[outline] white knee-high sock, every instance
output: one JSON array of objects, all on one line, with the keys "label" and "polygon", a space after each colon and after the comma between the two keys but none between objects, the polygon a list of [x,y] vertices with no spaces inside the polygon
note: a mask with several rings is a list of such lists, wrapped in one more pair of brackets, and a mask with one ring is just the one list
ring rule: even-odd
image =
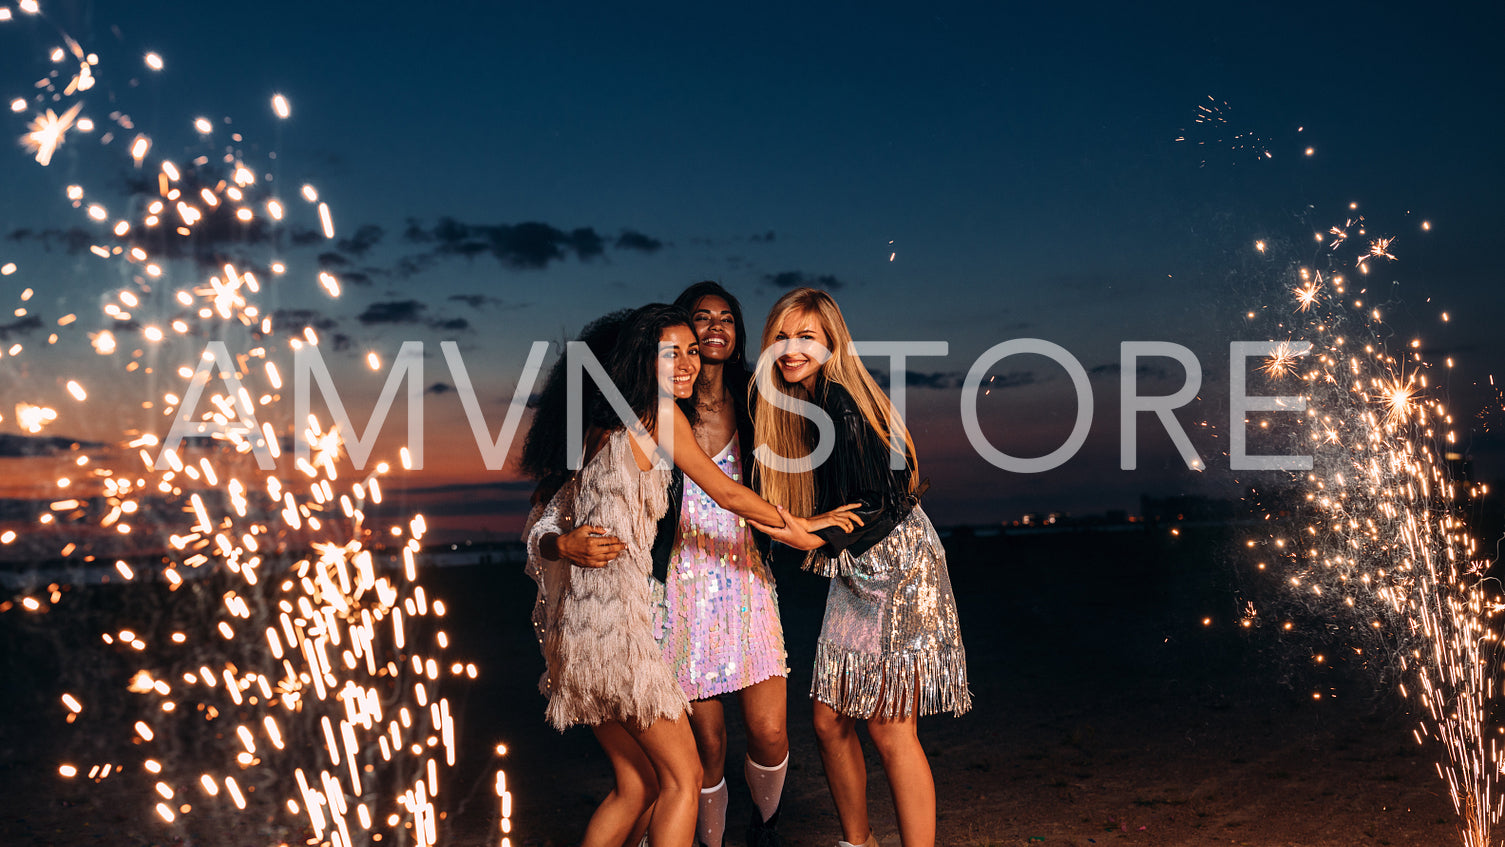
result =
[{"label": "white knee-high sock", "polygon": [[779,765],[769,767],[758,764],[747,756],[745,764],[745,775],[753,800],[761,815],[761,820],[767,821],[779,808],[789,762],[788,753]]},{"label": "white knee-high sock", "polygon": [[700,792],[697,821],[697,841],[707,847],[722,847],[724,835],[728,803],[728,793],[727,784],[724,778],[716,785],[710,788],[702,788]]}]

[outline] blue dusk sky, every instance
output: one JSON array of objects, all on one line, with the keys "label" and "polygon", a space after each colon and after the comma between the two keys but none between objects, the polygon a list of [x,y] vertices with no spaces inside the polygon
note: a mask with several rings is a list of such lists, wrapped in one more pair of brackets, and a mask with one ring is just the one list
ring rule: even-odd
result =
[{"label": "blue dusk sky", "polygon": [[[910,361],[908,410],[936,523],[1009,521],[1028,511],[1138,510],[1140,494],[1230,497],[1280,476],[1227,470],[1229,341],[1291,337],[1296,268],[1340,260],[1314,237],[1362,216],[1366,236],[1396,238],[1363,284],[1402,342],[1420,336],[1432,361],[1456,360],[1435,382],[1449,393],[1462,445],[1482,478],[1505,477],[1504,413],[1490,379],[1505,377],[1505,352],[1496,341],[1505,306],[1498,252],[1502,214],[1500,10],[1425,6],[1388,14],[1371,4],[1237,5],[798,4],[214,3],[43,2],[40,17],[0,0],[0,96],[24,108],[0,114],[15,139],[40,110],[65,107],[37,87],[65,33],[100,58],[85,110],[99,129],[70,135],[46,169],[13,143],[0,172],[0,260],[20,268],[0,281],[6,305],[33,287],[25,316],[0,313],[0,349],[22,341],[27,352],[0,360],[0,432],[16,434],[15,401],[56,395],[68,373],[105,381],[111,370],[82,335],[110,324],[100,307],[130,274],[88,252],[110,234],[68,203],[66,185],[88,185],[89,199],[124,209],[154,191],[156,163],[235,151],[294,212],[285,222],[203,233],[199,248],[164,249],[167,281],[189,286],[225,255],[288,263],[262,301],[283,334],[314,326],[354,418],[364,421],[385,379],[362,364],[369,351],[389,365],[402,341],[425,342],[426,464],[398,486],[453,537],[515,531],[529,487],[513,471],[483,468],[438,343],[458,341],[492,429],[498,427],[532,341],[560,341],[603,312],[668,299],[697,279],[719,279],[743,301],[755,337],[772,301],[796,284],[830,289],[859,340],[946,341],[949,355]],[[1092,377],[1093,427],[1077,455],[1052,471],[1022,475],[989,466],[963,437],[961,380],[986,349],[1013,338],[1040,338],[1064,347]],[[1209,470],[1189,471],[1154,418],[1141,415],[1138,469],[1119,469],[1119,349],[1123,341],[1171,341],[1193,350],[1202,366],[1202,396],[1177,413]],[[1078,404],[1061,365],[1032,354],[995,363],[976,409],[996,446],[1018,456],[1044,455],[1067,439]],[[125,427],[164,433],[168,422],[122,386],[110,416],[65,414],[46,434],[109,441]],[[1137,374],[1141,394],[1171,394],[1185,378],[1175,362],[1158,358]],[[333,211],[337,237],[325,240],[297,188],[308,182]],[[154,140],[144,168],[135,169],[125,148],[134,132]],[[71,312],[80,320],[49,347],[47,325]],[[338,300],[320,290],[319,269],[342,280]],[[401,441],[401,414],[383,429],[386,447]],[[290,118],[272,115],[272,93],[289,98]]]}]

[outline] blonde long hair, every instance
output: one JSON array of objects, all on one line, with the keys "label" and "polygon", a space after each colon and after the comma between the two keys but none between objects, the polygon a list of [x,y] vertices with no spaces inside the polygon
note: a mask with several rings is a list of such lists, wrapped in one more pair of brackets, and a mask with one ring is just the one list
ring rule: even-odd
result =
[{"label": "blonde long hair", "polygon": [[[886,445],[902,439],[910,470],[909,491],[915,492],[918,480],[916,451],[909,433],[886,394],[878,386],[851,348],[852,337],[838,305],[828,293],[813,288],[798,288],[787,293],[773,305],[762,332],[762,349],[766,352],[775,342],[779,328],[791,313],[817,318],[832,348],[820,371],[823,378],[845,388],[864,417]],[[795,413],[777,407],[759,392],[754,413],[754,444],[768,446],[776,455],[792,459],[808,456],[810,421]],[[755,468],[759,492],[771,503],[784,506],[796,515],[809,515],[816,509],[812,473],[779,471],[760,463]],[[775,366],[773,356],[763,355],[756,364],[759,381],[770,377],[775,388],[799,400],[812,399],[802,385],[787,382]]]}]

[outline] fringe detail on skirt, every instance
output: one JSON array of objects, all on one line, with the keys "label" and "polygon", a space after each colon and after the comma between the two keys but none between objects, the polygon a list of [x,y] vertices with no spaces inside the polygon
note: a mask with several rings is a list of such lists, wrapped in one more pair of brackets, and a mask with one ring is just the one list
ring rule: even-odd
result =
[{"label": "fringe detail on skirt", "polygon": [[811,697],[850,717],[892,719],[906,717],[917,711],[920,716],[948,711],[959,717],[971,708],[971,694],[967,680],[965,651],[960,647],[921,652],[908,651],[882,655],[875,655],[839,649],[823,641],[818,644]]},{"label": "fringe detail on skirt", "polygon": [[802,565],[802,569],[824,577],[836,577],[851,576],[857,572],[857,559],[851,555],[849,551],[844,549],[834,558],[825,553],[823,547],[808,552]]}]

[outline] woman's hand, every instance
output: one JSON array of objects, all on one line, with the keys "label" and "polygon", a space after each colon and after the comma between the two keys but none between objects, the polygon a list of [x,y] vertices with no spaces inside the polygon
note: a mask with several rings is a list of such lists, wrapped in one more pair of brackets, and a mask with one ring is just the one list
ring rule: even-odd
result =
[{"label": "woman's hand", "polygon": [[806,529],[811,532],[834,526],[838,527],[844,532],[851,532],[855,526],[862,526],[865,522],[852,511],[861,507],[862,503],[849,503],[827,512],[804,519]]},{"label": "woman's hand", "polygon": [[609,535],[605,527],[582,525],[571,531],[558,537],[555,545],[560,558],[564,558],[579,566],[597,568],[604,567],[618,557],[627,546],[616,537]]},{"label": "woman's hand", "polygon": [[809,530],[809,519],[802,519],[790,514],[781,506],[775,506],[784,523],[780,526],[770,526],[748,519],[749,525],[773,539],[793,548],[806,551],[816,549],[825,542]]}]

